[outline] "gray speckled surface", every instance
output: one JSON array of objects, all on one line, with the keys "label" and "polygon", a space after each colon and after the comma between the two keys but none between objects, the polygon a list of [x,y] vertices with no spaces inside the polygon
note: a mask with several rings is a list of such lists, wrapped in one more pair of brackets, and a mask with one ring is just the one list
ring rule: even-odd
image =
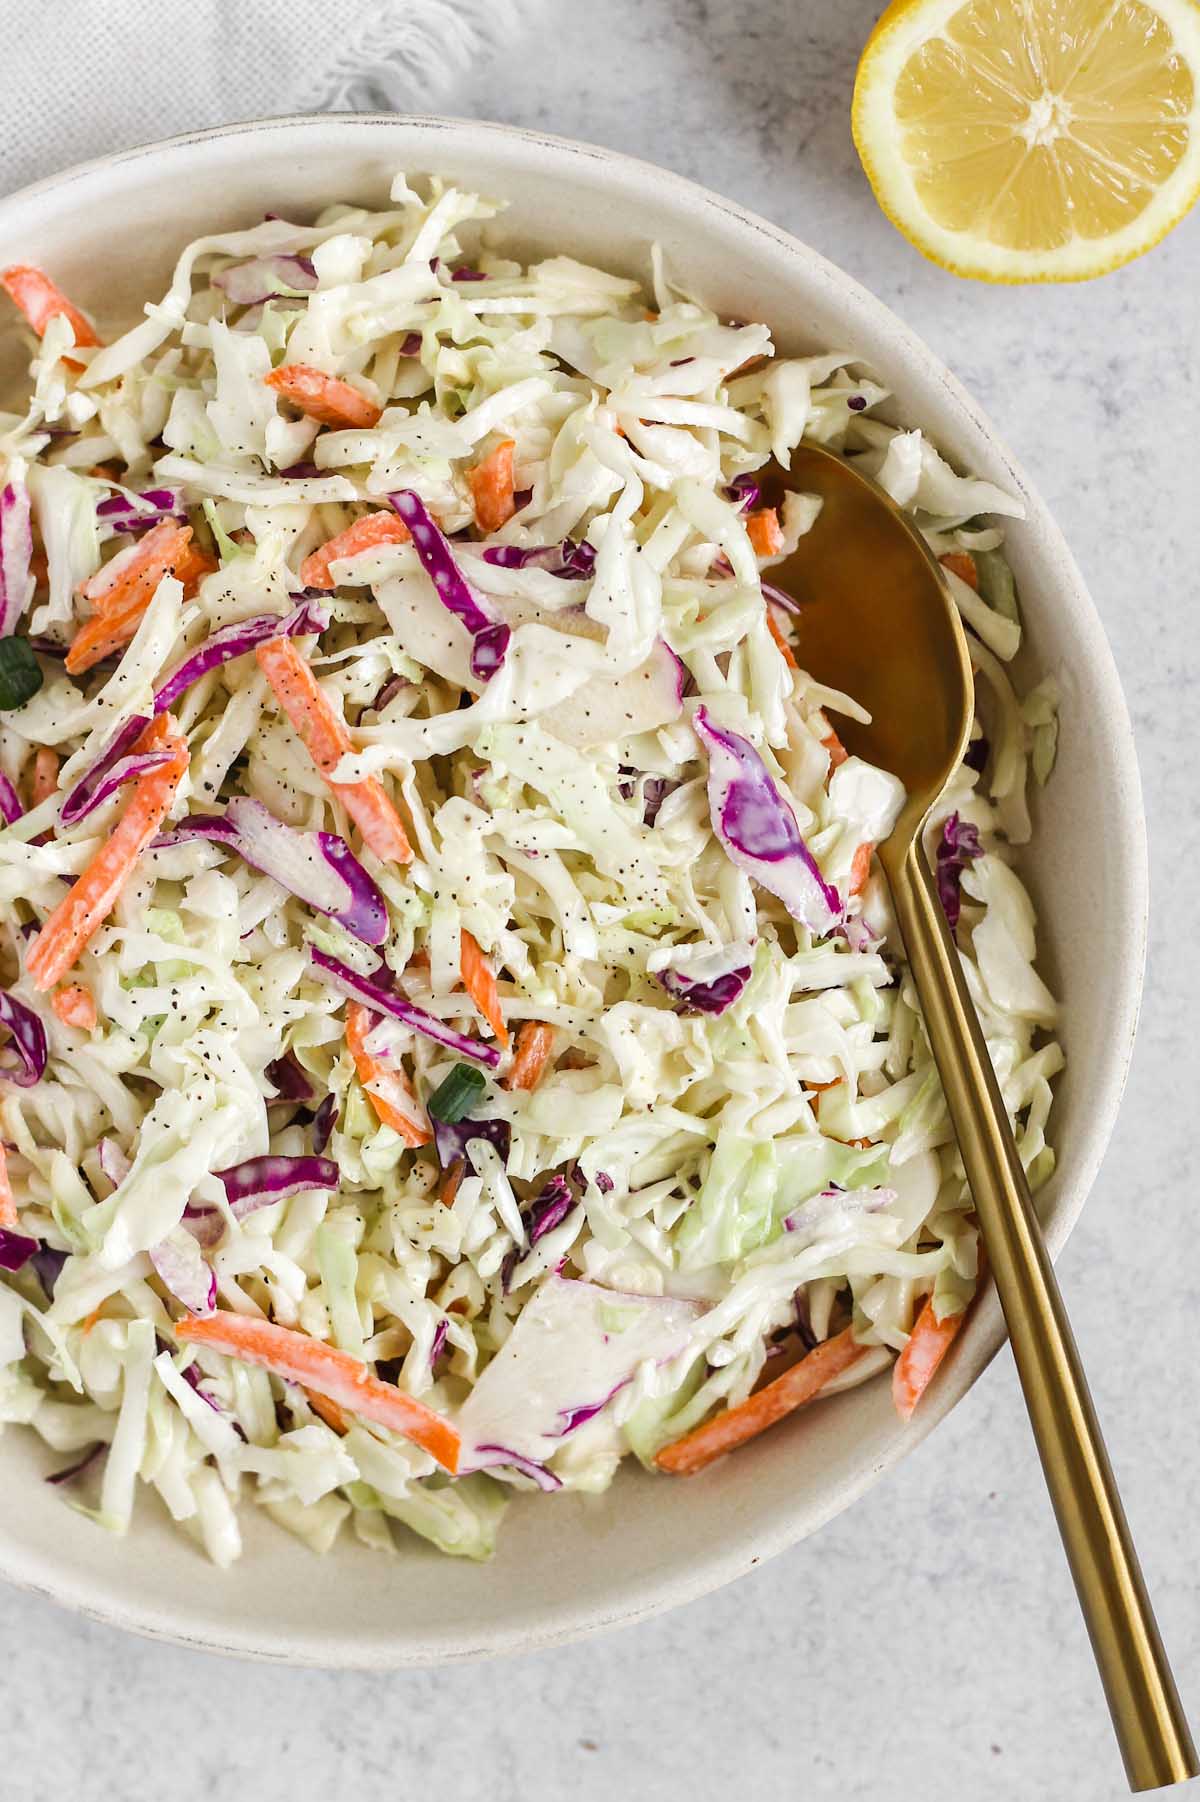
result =
[{"label": "gray speckled surface", "polygon": [[[83,1802],[183,1789],[193,1800],[254,1794],[256,1802],[450,1795],[467,1802],[537,1802],[566,1793],[579,1802],[776,1795],[842,1802],[873,1800],[1111,1802],[1126,1792],[1006,1353],[947,1424],[898,1472],[817,1537],[732,1589],[656,1622],[586,1645],[486,1666],[389,1678],[241,1667],[134,1641],[5,1590],[0,1625],[9,1769],[0,1789],[15,1802],[65,1791]],[[1195,1530],[1200,1386],[1192,1342],[1200,1285],[1186,1225],[1200,1189],[1192,1026],[1200,1007],[1191,915],[1200,862],[1194,771],[1200,758],[1196,559],[1185,520],[1195,513],[1194,445],[1200,221],[1192,220],[1148,259],[1096,285],[1045,291],[988,289],[958,282],[921,261],[878,215],[854,158],[846,120],[854,63],[876,9],[861,0],[557,0],[555,32],[532,32],[460,92],[456,110],[592,139],[658,161],[721,190],[797,232],[900,310],[985,404],[1062,522],[1104,617],[1133,707],[1148,801],[1155,890],[1149,988],[1129,1093],[1104,1172],[1061,1266],[1067,1294],[1184,1697],[1200,1709],[1200,1538]]]}]

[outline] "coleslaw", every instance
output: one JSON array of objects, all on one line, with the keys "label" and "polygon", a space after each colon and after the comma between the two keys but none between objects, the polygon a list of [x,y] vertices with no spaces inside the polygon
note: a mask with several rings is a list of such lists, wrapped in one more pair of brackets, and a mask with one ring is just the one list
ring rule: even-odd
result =
[{"label": "coleslaw", "polygon": [[29,1425],[60,1458],[59,1495],[122,1534],[146,1492],[222,1566],[240,1553],[239,1505],[252,1503],[319,1552],[347,1533],[391,1551],[397,1523],[456,1556],[487,1557],[512,1490],[604,1490],[627,1453],[658,1471],[694,1471],[809,1399],[892,1370],[897,1406],[910,1413],[973,1298],[978,1238],[942,1095],[873,853],[903,801],[895,778],[844,752],[834,722],[860,710],[805,675],[795,613],[770,573],[815,520],[813,496],[764,505],[759,474],[806,437],[852,456],[914,517],[946,568],[979,673],[980,716],[967,758],[929,830],[940,888],[1032,1182],[1047,1178],[1057,1005],[1035,969],[1035,915],[1010,856],[1030,836],[1026,783],[1049,776],[1057,727],[1053,681],[1020,698],[1006,673],[1022,631],[1000,523],[1020,506],[992,484],[955,472],[923,434],[880,417],[888,392],[847,353],[777,356],[767,325],[725,322],[675,284],[656,250],[648,286],[557,254],[525,266],[504,256],[494,204],[433,179],[422,192],[397,178],[387,211],[333,206],[307,226],[276,218],[193,242],[139,324],[108,343],[39,269],[0,275],[35,335],[28,404],[0,420],[0,1421]]}]

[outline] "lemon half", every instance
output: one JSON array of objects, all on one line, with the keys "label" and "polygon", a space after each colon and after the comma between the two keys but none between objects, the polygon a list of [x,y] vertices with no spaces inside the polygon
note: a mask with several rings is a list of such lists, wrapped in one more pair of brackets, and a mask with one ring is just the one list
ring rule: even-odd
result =
[{"label": "lemon half", "polygon": [[853,138],[883,211],[923,254],[957,273],[996,282],[1081,280],[1107,272],[1148,250],[1187,212],[1200,192],[1200,7],[1192,0],[893,0],[871,35],[859,65],[853,104]]}]

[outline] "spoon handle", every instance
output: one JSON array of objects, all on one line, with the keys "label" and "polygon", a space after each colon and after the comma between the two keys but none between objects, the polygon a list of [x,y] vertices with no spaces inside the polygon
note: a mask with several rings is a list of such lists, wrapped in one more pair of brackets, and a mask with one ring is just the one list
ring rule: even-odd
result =
[{"label": "spoon handle", "polygon": [[1138,1791],[1186,1781],[1200,1766],[1156,1624],[1076,1347],[992,1065],[919,833],[896,868],[888,870],[895,908],[1005,1318],[1041,1461],[1132,1789]]}]

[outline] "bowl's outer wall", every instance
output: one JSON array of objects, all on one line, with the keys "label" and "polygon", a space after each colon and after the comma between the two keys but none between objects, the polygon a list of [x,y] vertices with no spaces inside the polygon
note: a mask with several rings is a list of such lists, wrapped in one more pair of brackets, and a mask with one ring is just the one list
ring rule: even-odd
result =
[{"label": "bowl's outer wall", "polygon": [[[335,198],[384,204],[393,172],[439,173],[510,203],[491,235],[527,254],[563,253],[643,274],[646,245],[657,238],[677,279],[723,314],[769,321],[783,351],[853,348],[895,389],[897,417],[921,423],[960,464],[1024,494],[1029,516],[1008,535],[1029,628],[1024,673],[1054,671],[1063,686],[1061,749],[1055,778],[1036,800],[1036,854],[1026,865],[1038,903],[1045,965],[1067,1003],[1068,1062],[1052,1120],[1061,1168],[1044,1195],[1051,1246],[1061,1245],[1089,1189],[1114,1120],[1135,1028],[1145,941],[1146,853],[1135,755],[1125,707],[1103,631],[1061,537],[977,410],[928,350],[881,304],[793,238],[673,175],[593,148],[471,122],[348,117],[270,122],[198,135],[70,171],[0,204],[0,260],[42,263],[110,331],[135,319],[146,296],[162,292],[178,248],[200,233],[251,224],[269,210],[303,218]],[[246,1557],[231,1575],[216,1574],[152,1501],[141,1504],[134,1543],[112,1540],[41,1487],[50,1459],[31,1433],[10,1429],[1,1442],[0,1566],[11,1579],[113,1623],[195,1645],[296,1662],[385,1666],[449,1660],[551,1643],[695,1597],[802,1537],[844,1507],[947,1412],[1001,1343],[1000,1312],[990,1294],[978,1309],[912,1427],[898,1424],[881,1381],[811,1410],[696,1482],[661,1482],[627,1469],[606,1497],[521,1501],[511,1509],[496,1560],[486,1568],[443,1558],[414,1539],[394,1565],[349,1543],[321,1562],[246,1506]],[[12,386],[15,333],[7,333],[0,383]]]}]

